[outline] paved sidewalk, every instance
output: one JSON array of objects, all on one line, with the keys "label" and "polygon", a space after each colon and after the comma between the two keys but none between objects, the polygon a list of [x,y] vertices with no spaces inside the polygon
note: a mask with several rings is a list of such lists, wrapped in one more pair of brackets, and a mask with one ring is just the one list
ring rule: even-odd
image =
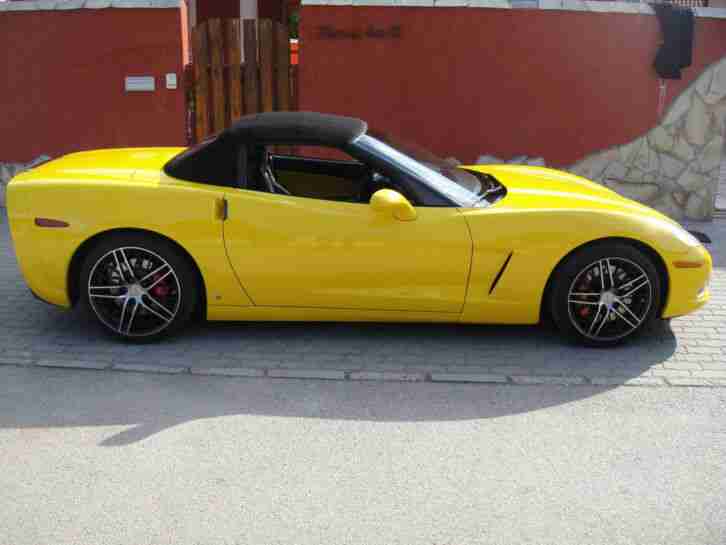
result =
[{"label": "paved sidewalk", "polygon": [[179,336],[155,345],[128,345],[111,340],[74,312],[66,312],[34,300],[23,283],[13,253],[4,210],[0,211],[0,365],[28,365],[164,373],[189,373],[207,375],[364,380],[451,381],[526,384],[684,386],[726,386],[726,219],[709,224],[694,224],[690,227],[709,233],[714,242],[710,246],[716,265],[712,286],[713,298],[709,305],[694,315],[673,320],[671,324],[614,350],[594,350],[565,345],[559,336],[540,327],[518,327],[412,324],[304,324],[244,323],[199,325]]}]

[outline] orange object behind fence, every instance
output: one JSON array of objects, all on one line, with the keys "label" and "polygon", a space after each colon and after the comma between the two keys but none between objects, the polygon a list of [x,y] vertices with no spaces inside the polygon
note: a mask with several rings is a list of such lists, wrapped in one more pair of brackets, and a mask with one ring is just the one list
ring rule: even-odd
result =
[{"label": "orange object behind fence", "polygon": [[293,66],[297,66],[299,63],[299,41],[296,39],[290,39],[290,45],[291,59],[290,64]]}]

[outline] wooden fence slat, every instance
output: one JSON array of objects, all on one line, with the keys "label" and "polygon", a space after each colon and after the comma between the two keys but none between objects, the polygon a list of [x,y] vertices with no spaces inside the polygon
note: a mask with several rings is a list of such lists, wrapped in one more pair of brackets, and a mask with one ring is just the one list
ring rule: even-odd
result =
[{"label": "wooden fence slat", "polygon": [[220,19],[209,19],[208,24],[209,45],[211,56],[211,77],[213,105],[212,111],[213,127],[213,132],[219,132],[225,128],[225,106],[224,71],[223,56],[224,46],[221,21]]},{"label": "wooden fence slat", "polygon": [[[297,68],[290,64],[290,44],[287,26],[268,19],[257,20],[249,19],[212,19],[195,27],[192,31],[193,61],[190,93],[193,93],[194,111],[194,140],[198,142],[224,129],[244,114],[273,111],[297,109]],[[244,62],[241,62],[240,34],[243,34]]]},{"label": "wooden fence slat", "polygon": [[190,63],[184,65],[183,70],[182,80],[184,92],[185,106],[185,123],[186,131],[185,138],[188,146],[196,142],[196,121],[195,114],[196,110],[195,103],[196,98],[195,91],[195,81],[193,71],[193,65]]},{"label": "wooden fence slat", "polygon": [[290,48],[289,29],[284,25],[275,22],[275,38],[276,72],[275,76],[276,84],[276,100],[275,109],[283,111],[290,110],[290,96],[291,92],[290,85]]},{"label": "wooden fence slat", "polygon": [[209,113],[208,102],[209,98],[208,91],[208,71],[209,55],[207,33],[207,25],[199,25],[192,30],[192,37],[194,52],[193,65],[195,92],[195,135],[197,143],[210,135]]},{"label": "wooden fence slat", "polygon": [[237,120],[242,114],[241,64],[240,25],[240,19],[226,19],[225,24],[226,50],[225,61],[228,67],[227,77],[227,93],[229,108],[228,110],[229,116],[227,120],[227,125]]},{"label": "wooden fence slat", "polygon": [[274,107],[274,94],[275,90],[274,79],[274,42],[272,21],[268,19],[263,19],[259,21],[259,45],[260,67],[260,81],[261,111],[266,112],[273,111]]},{"label": "wooden fence slat", "polygon": [[245,113],[250,114],[259,112],[260,108],[259,76],[258,65],[258,56],[257,37],[256,20],[247,19],[243,21],[244,41],[244,85]]}]

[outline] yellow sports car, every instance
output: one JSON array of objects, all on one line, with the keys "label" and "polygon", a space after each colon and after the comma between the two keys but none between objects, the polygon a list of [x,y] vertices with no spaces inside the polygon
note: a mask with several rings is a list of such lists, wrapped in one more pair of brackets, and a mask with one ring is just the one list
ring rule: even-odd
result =
[{"label": "yellow sports car", "polygon": [[658,319],[690,313],[708,301],[711,257],[697,239],[664,215],[578,176],[545,168],[507,165],[456,167],[416,148],[405,148],[375,134],[359,119],[304,112],[277,112],[244,117],[224,132],[192,148],[113,149],[76,153],[45,163],[17,176],[7,187],[7,208],[16,253],[25,280],[38,299],[67,308],[78,304],[92,313],[107,331],[128,340],[150,340],[174,332],[196,317],[217,320],[396,321],[533,324],[549,316],[565,335],[588,345],[607,346],[631,337]]}]

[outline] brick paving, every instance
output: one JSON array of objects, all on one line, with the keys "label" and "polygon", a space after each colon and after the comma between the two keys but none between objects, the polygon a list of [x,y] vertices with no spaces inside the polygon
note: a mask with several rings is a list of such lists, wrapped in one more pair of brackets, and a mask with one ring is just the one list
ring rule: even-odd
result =
[{"label": "brick paving", "polygon": [[60,310],[33,299],[23,283],[14,257],[4,210],[0,208],[0,365],[25,365],[133,372],[184,373],[238,377],[309,378],[340,380],[445,381],[486,383],[627,386],[693,386],[726,387],[726,219],[690,226],[709,234],[714,242],[709,248],[714,256],[715,270],[712,285],[712,302],[696,314],[674,320],[622,347],[611,350],[586,349],[565,344],[558,335],[544,328],[432,324],[252,323],[200,324],[174,338],[152,345],[129,345],[109,339],[77,313]]}]

